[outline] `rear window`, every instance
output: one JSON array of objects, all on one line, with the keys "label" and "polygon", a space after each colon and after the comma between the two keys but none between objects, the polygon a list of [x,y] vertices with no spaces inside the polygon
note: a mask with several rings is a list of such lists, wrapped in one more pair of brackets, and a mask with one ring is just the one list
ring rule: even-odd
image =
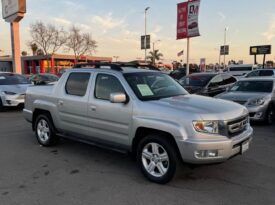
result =
[{"label": "rear window", "polygon": [[230,67],[229,70],[232,71],[252,71],[252,66],[249,66],[245,67]]},{"label": "rear window", "polygon": [[86,93],[87,88],[90,77],[90,73],[71,73],[66,83],[65,89],[67,94],[71,95],[80,96],[84,96]]},{"label": "rear window", "polygon": [[183,78],[179,81],[181,85],[186,86],[198,86],[202,87],[206,85],[214,76],[212,75],[196,75],[192,76],[192,75],[187,77],[187,76]]},{"label": "rear window", "polygon": [[22,75],[14,74],[10,73],[12,74],[0,74],[0,85],[10,85],[27,84],[31,84],[31,83],[26,77]]},{"label": "rear window", "polygon": [[267,93],[271,93],[273,89],[273,81],[240,81],[235,84],[234,85],[230,90],[230,92],[254,92]]}]

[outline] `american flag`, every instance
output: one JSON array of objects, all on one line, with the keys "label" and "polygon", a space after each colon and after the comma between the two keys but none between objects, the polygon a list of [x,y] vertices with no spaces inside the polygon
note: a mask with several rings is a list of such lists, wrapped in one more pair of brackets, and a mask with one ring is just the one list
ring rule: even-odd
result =
[{"label": "american flag", "polygon": [[177,55],[179,57],[183,55],[184,54],[184,50],[180,51]]}]

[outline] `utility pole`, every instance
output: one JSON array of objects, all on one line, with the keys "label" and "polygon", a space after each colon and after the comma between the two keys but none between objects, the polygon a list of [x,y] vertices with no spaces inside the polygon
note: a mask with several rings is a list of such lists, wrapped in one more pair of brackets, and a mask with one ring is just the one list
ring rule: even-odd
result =
[{"label": "utility pole", "polygon": [[229,27],[225,27],[224,34],[224,62],[223,60],[224,66],[223,64],[225,70],[225,64],[226,54],[225,52],[226,48],[225,50],[226,42],[226,36],[228,28]]},{"label": "utility pole", "polygon": [[150,8],[151,7],[146,7],[145,10],[145,38],[144,42],[145,46],[145,59],[144,59],[146,63],[147,59],[147,12]]}]

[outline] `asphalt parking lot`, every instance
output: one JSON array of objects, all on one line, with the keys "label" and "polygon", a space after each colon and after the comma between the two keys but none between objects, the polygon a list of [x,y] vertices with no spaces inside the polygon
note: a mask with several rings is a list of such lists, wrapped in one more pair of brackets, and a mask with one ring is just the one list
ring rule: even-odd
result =
[{"label": "asphalt parking lot", "polygon": [[31,125],[24,120],[20,110],[10,110],[0,114],[0,205],[34,205],[56,204],[60,205],[97,204],[159,204],[214,205],[219,204],[223,205],[250,204],[275,204],[275,124],[271,127],[258,124],[253,125],[255,133],[253,141],[249,151],[244,156],[238,156],[225,163],[205,166],[196,166],[182,165],[181,174],[170,183],[165,185],[159,185],[149,182],[142,176],[135,163],[130,156],[67,140],[62,140],[58,146],[47,148],[39,146],[31,129]]}]

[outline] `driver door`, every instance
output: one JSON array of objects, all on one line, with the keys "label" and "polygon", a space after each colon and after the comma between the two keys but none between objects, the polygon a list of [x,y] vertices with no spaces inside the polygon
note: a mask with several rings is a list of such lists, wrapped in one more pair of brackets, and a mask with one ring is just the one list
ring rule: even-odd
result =
[{"label": "driver door", "polygon": [[129,145],[129,136],[132,119],[132,102],[130,101],[126,103],[114,103],[110,102],[110,93],[124,93],[127,95],[123,86],[118,76],[111,74],[98,72],[96,76],[96,80],[94,81],[93,90],[90,94],[88,106],[88,113],[89,125],[88,132],[91,137],[95,138],[100,141],[107,142],[111,142],[112,144],[125,145]]}]

